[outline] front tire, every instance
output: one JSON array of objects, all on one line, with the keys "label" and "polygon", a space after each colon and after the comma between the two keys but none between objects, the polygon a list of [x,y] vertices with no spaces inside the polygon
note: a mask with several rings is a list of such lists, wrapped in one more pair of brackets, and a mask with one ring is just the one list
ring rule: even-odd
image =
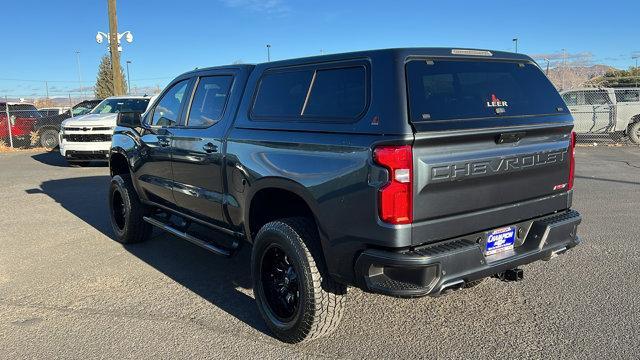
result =
[{"label": "front tire", "polygon": [[40,142],[41,146],[49,150],[55,149],[59,144],[58,143],[58,131],[57,131],[53,129],[46,129],[41,132],[39,138],[40,136]]},{"label": "front tire", "polygon": [[628,134],[630,141],[636,145],[640,145],[640,121],[638,121],[629,126],[628,130]]},{"label": "front tire", "polygon": [[336,283],[327,273],[322,254],[316,226],[309,218],[288,218],[268,223],[261,228],[253,246],[251,262],[254,294],[259,310],[267,325],[278,339],[288,343],[297,343],[323,337],[333,332],[337,327],[343,315],[346,298],[346,286]]},{"label": "front tire", "polygon": [[133,186],[130,176],[126,175],[115,175],[111,180],[109,195],[109,204],[111,223],[115,236],[115,240],[121,243],[134,243],[141,242],[147,239],[152,229],[150,224],[146,223],[143,219],[147,208],[141,203]]}]

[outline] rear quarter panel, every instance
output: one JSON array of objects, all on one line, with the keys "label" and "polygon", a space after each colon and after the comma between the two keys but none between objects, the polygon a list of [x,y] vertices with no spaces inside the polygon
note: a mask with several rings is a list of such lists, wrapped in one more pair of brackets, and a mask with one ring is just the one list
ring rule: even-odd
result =
[{"label": "rear quarter panel", "polygon": [[[371,150],[380,136],[368,135],[338,134],[240,129],[236,128],[231,131],[227,144],[226,173],[228,191],[227,212],[232,226],[249,234],[248,222],[251,200],[258,191],[267,188],[278,188],[293,192],[301,197],[309,206],[317,222],[327,265],[334,276],[340,277],[351,272],[353,268],[353,256],[365,243],[375,246],[400,246],[410,244],[410,226],[404,226],[405,231],[394,231],[394,227],[380,223],[377,211],[377,189],[386,179],[386,171],[372,163]],[[284,203],[272,206],[288,206]]]}]

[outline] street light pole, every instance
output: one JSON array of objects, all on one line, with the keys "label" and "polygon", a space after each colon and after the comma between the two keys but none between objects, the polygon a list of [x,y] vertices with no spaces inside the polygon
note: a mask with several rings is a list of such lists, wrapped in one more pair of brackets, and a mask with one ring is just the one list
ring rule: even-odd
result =
[{"label": "street light pole", "polygon": [[562,49],[562,62],[561,81],[562,81],[561,90],[565,90],[565,78],[566,60],[566,49]]},{"label": "street light pole", "polygon": [[131,61],[129,60],[126,61],[127,76],[128,94],[129,96],[131,93],[131,81],[129,71],[129,64],[131,64]]},{"label": "street light pole", "polygon": [[515,44],[515,53],[518,53],[518,38],[513,38],[512,40]]},{"label": "street light pole", "polygon": [[635,67],[633,72],[636,73],[635,78],[635,87],[638,87],[638,75],[639,77],[638,72],[638,59],[640,56],[640,55],[636,55],[631,58],[634,59],[635,59]]},{"label": "street light pole", "polygon": [[84,101],[85,96],[83,87],[81,74],[80,65],[80,59],[79,55],[80,53],[79,51],[75,51],[77,60],[78,79],[79,83],[81,96],[82,96]]},{"label": "street light pole", "polygon": [[549,72],[550,60],[547,58],[543,59],[547,62],[546,69],[546,73],[547,77],[549,76]]},{"label": "street light pole", "polygon": [[266,45],[267,51],[267,61],[270,62],[270,51],[271,45],[269,44]]}]

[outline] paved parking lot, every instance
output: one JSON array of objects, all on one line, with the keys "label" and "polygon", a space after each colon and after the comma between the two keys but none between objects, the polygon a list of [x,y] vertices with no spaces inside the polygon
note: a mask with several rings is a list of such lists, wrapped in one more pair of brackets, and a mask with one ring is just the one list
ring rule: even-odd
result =
[{"label": "paved parking lot", "polygon": [[571,252],[549,262],[540,262],[525,267],[525,282],[505,284],[492,279],[475,288],[438,298],[403,300],[351,291],[341,329],[331,337],[301,346],[285,345],[270,337],[259,316],[252,297],[249,274],[249,247],[245,247],[235,259],[224,259],[167,235],[160,235],[143,244],[123,246],[110,239],[106,199],[108,168],[98,165],[86,168],[68,168],[57,153],[0,153],[0,359],[31,358],[282,358],[286,357],[337,358],[421,357],[426,358],[640,358],[640,248],[638,239],[640,211],[640,150],[636,148],[582,148],[578,149],[575,206],[584,216],[580,231],[585,243]]}]

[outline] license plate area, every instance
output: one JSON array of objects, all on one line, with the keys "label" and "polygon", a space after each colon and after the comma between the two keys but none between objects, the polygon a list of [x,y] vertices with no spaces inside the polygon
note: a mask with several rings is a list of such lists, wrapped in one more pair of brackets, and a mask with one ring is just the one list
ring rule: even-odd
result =
[{"label": "license plate area", "polygon": [[513,251],[516,240],[517,228],[516,226],[509,226],[493,230],[486,233],[484,251],[485,256],[491,256]]}]

